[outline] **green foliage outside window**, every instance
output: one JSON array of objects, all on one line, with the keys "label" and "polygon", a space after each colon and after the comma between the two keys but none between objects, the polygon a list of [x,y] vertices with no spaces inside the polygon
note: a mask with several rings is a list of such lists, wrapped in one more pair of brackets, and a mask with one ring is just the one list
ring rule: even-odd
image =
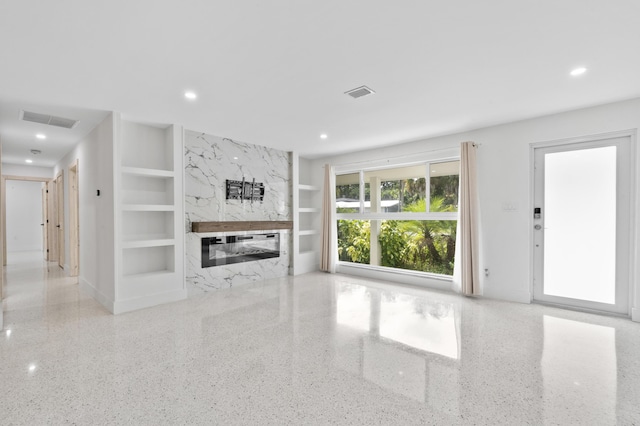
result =
[{"label": "green foliage outside window", "polygon": [[357,263],[369,264],[370,258],[370,222],[363,220],[338,220],[338,248],[339,260]]},{"label": "green foliage outside window", "polygon": [[[457,222],[450,220],[413,220],[405,221],[385,220],[381,226],[381,231],[378,239],[381,246],[381,265],[405,269],[452,275],[454,262],[456,231]],[[449,212],[454,211],[454,206],[444,206],[444,197],[431,198],[430,211]],[[406,207],[406,211],[424,211],[425,207],[424,199]]]},{"label": "green foliage outside window", "polygon": [[[381,254],[380,262],[381,266],[449,275],[453,274],[456,232],[456,220],[383,220],[378,240],[380,244]],[[339,260],[356,263],[370,264],[370,222],[366,220],[338,220],[338,244]],[[431,198],[431,211],[448,212],[456,211],[454,205],[444,206],[444,197]],[[405,211],[425,211],[425,200],[423,199],[406,207]]]}]

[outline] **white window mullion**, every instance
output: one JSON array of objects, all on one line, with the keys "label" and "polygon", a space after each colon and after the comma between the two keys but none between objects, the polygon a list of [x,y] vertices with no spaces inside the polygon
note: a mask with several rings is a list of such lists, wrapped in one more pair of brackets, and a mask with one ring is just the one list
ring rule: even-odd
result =
[{"label": "white window mullion", "polygon": [[363,214],[365,213],[365,200],[364,175],[364,171],[360,169],[359,174],[359,191],[360,209],[360,213]]},{"label": "white window mullion", "polygon": [[367,213],[338,213],[335,217],[339,220],[402,220],[406,221],[415,220],[457,220],[458,212],[444,212],[422,213],[405,212],[403,213],[388,213],[380,212],[382,213],[369,212]]},{"label": "white window mullion", "polygon": [[426,168],[425,172],[426,176],[425,181],[425,208],[427,213],[431,212],[430,211],[430,163],[426,163],[425,168]]}]

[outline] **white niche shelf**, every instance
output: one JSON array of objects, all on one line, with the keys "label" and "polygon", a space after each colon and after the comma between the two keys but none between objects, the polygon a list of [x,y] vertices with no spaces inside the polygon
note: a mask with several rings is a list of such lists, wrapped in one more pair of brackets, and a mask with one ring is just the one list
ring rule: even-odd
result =
[{"label": "white niche shelf", "polygon": [[150,125],[128,121],[118,117],[117,173],[116,178],[120,190],[116,208],[118,237],[117,242],[118,260],[114,309],[117,313],[186,298],[186,289],[184,283],[184,246],[182,188],[183,135],[181,127],[173,125]]},{"label": "white niche shelf", "polygon": [[293,260],[292,275],[298,275],[317,270],[319,265],[319,249],[320,205],[321,201],[320,196],[321,190],[319,186],[311,184],[312,179],[310,161],[299,157],[296,153],[292,153],[293,197],[293,215],[294,219],[293,242]]}]

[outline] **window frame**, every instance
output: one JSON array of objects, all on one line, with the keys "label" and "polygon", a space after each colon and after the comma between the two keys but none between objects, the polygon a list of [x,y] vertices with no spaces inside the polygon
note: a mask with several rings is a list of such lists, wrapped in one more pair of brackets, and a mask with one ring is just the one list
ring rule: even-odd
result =
[{"label": "window frame", "polygon": [[425,203],[427,211],[423,212],[383,212],[377,213],[365,212],[365,188],[364,173],[370,171],[385,170],[422,165],[424,166],[426,186],[425,195],[425,199],[430,201],[430,188],[431,184],[430,167],[433,164],[445,163],[455,161],[460,161],[460,156],[442,157],[436,159],[417,161],[409,163],[398,163],[375,167],[348,168],[340,171],[336,170],[335,175],[336,181],[338,176],[359,173],[359,212],[343,213],[338,213],[335,201],[333,208],[336,220],[446,220],[458,220],[458,212],[430,212],[430,202]]},{"label": "window frame", "polygon": [[[375,160],[366,162],[366,167],[360,166],[361,162],[338,166],[334,166],[333,175],[333,182],[336,182],[337,177],[342,175],[359,173],[359,189],[360,203],[359,212],[349,213],[338,213],[335,194],[337,184],[332,188],[334,192],[333,203],[333,226],[337,230],[339,220],[396,220],[400,221],[405,220],[416,221],[429,220],[447,220],[458,221],[459,211],[453,212],[430,212],[430,190],[431,184],[430,165],[455,161],[460,161],[460,148],[445,148],[411,156],[397,157],[393,160]],[[382,170],[412,166],[424,165],[426,184],[425,196],[427,212],[390,212],[370,213],[365,212],[365,190],[364,173],[368,171]],[[338,260],[338,242],[336,239],[334,247],[336,251],[336,265],[371,271],[389,272],[409,276],[430,278],[430,279],[450,281],[453,276],[432,272],[420,271],[376,265],[358,263]]]}]

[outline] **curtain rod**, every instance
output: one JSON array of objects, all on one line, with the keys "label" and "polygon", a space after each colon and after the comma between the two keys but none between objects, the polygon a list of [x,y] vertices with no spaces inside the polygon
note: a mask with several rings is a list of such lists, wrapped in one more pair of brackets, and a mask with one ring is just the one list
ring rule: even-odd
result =
[{"label": "curtain rod", "polygon": [[[413,153],[409,154],[396,156],[392,157],[387,157],[379,159],[358,161],[356,162],[352,162],[336,164],[331,164],[331,166],[354,165],[365,163],[369,163],[373,161],[389,160],[401,158],[405,158],[411,156],[436,152],[455,149],[460,147],[448,147],[446,148],[441,148]],[[473,146],[477,148],[481,146],[481,143],[473,143]],[[325,168],[325,165],[322,165],[321,168]],[[392,148],[391,146],[387,148]]]}]

